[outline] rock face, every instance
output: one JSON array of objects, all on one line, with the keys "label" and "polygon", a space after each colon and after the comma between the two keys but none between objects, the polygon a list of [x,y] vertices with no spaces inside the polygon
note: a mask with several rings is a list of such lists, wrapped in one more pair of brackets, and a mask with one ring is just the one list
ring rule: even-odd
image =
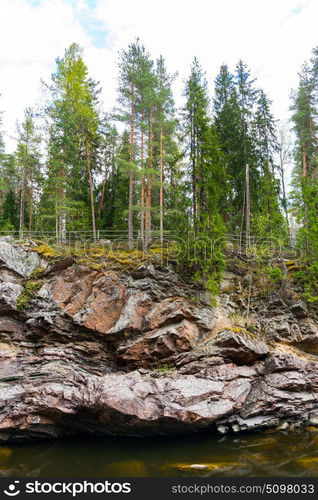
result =
[{"label": "rock face", "polygon": [[33,252],[26,252],[21,248],[13,245],[6,241],[0,241],[0,270],[5,269],[14,273],[24,278],[28,278],[32,272],[36,267],[40,267],[41,259],[37,253]]},{"label": "rock face", "polygon": [[[222,433],[310,423],[318,425],[318,324],[300,301],[281,306],[277,297],[252,305],[250,318],[255,327],[252,333],[232,320],[245,314],[240,292],[245,284],[232,286],[240,277],[228,272],[217,307],[211,307],[204,293],[193,291],[169,268],[141,267],[132,273],[102,272],[74,263],[71,259],[49,266],[30,248],[23,248],[7,242],[0,243],[0,441],[53,437],[83,432],[99,434],[146,435],[191,432],[210,427]],[[46,269],[24,309],[18,311],[17,300],[33,270],[40,266]]]}]

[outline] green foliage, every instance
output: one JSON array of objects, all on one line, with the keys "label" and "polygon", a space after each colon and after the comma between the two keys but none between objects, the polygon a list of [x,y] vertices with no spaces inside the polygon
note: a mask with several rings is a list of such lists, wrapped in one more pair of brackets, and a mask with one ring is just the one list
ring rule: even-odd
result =
[{"label": "green foliage", "polygon": [[304,290],[303,297],[308,303],[318,303],[318,262],[313,262],[309,265],[305,265],[302,270],[295,272],[295,278],[301,285]]},{"label": "green foliage", "polygon": [[274,266],[270,266],[266,268],[265,267],[265,271],[273,282],[277,283],[281,281],[284,277],[284,273],[280,267]]},{"label": "green foliage", "polygon": [[17,300],[17,307],[18,311],[22,312],[26,309],[30,302],[30,301],[36,297],[36,292],[40,289],[44,282],[40,281],[36,281],[30,280],[32,281],[29,281],[24,284],[24,288],[20,294]]},{"label": "green foliage", "polygon": [[209,276],[205,283],[205,287],[207,291],[209,291],[212,297],[211,302],[211,306],[215,307],[217,305],[216,301],[216,297],[219,293],[219,276],[215,274]]},{"label": "green foliage", "polygon": [[30,280],[39,280],[43,275],[45,271],[45,268],[42,267],[38,267],[32,270],[30,277]]},{"label": "green foliage", "polygon": [[18,215],[19,217],[18,197],[17,193],[19,180],[18,172],[15,155],[11,154],[6,154],[0,151],[0,230],[9,231],[14,231],[18,229],[19,225]]},{"label": "green foliage", "polygon": [[191,278],[192,282],[202,285],[211,295],[211,306],[216,306],[216,298],[219,293],[219,284],[221,277],[221,273],[215,269],[214,272],[211,272],[210,267],[208,272],[204,272],[201,268],[193,274]]},{"label": "green foliage", "polygon": [[[43,114],[47,142],[43,143],[38,130],[37,115],[30,109],[26,110],[23,122],[19,125],[17,150],[13,155],[6,154],[2,135],[0,130],[0,230],[6,232],[33,229],[52,231],[52,237],[65,242],[65,231],[87,231],[95,217],[100,230],[126,231],[127,225],[134,230],[132,237],[141,245],[146,242],[145,229],[153,236],[165,229],[181,243],[183,254],[177,263],[184,274],[203,284],[213,296],[217,296],[219,278],[225,266],[225,242],[228,234],[244,238],[247,202],[246,171],[250,173],[250,212],[252,243],[247,250],[263,265],[271,254],[270,238],[278,245],[285,246],[287,239],[287,230],[280,204],[280,186],[276,164],[277,144],[274,118],[271,111],[271,102],[263,91],[257,87],[246,64],[240,60],[233,73],[223,64],[216,79],[212,116],[207,81],[198,60],[194,59],[184,90],[185,104],[177,121],[171,86],[175,76],[168,73],[162,55],[155,62],[138,39],[119,54],[118,109],[111,115],[101,115],[99,103],[100,86],[90,78],[80,47],[73,43],[56,62],[56,69],[47,88],[48,102]],[[299,85],[293,96],[293,120],[296,136],[293,209],[298,226],[297,245],[304,251],[310,265],[301,280],[311,301],[316,295],[316,273],[313,267],[318,260],[318,154],[317,141],[318,49],[314,49],[313,59],[301,69]],[[113,255],[108,259],[133,268],[138,260],[131,255]],[[278,284],[282,277],[278,268],[267,269],[266,286]],[[41,245],[38,250],[44,257],[53,260],[61,255],[60,251]],[[125,127],[119,133],[113,123],[115,119]],[[103,263],[91,264],[103,270]],[[257,239],[265,242],[251,247]],[[287,214],[287,204],[284,198],[284,208]]]},{"label": "green foliage", "polygon": [[154,369],[154,371],[160,373],[168,373],[172,371],[174,367],[173,366],[173,365],[166,363],[165,363],[157,365]]},{"label": "green foliage", "polygon": [[[313,51],[314,55],[309,64],[304,64],[299,75],[299,84],[297,90],[293,92],[291,109],[293,113],[292,117],[296,136],[295,161],[296,165],[293,174],[293,191],[292,195],[293,205],[293,210],[301,227],[297,235],[297,242],[310,262],[314,262],[318,260],[318,232],[317,211],[318,189],[317,173],[318,163],[317,136],[318,132],[317,117],[318,113],[317,104],[318,76],[317,67],[318,53],[317,48]],[[311,288],[312,284],[311,273],[309,272],[308,276]]]},{"label": "green foliage", "polygon": [[258,237],[281,236],[287,234],[279,200],[280,187],[275,175],[276,170],[274,158],[277,147],[274,119],[270,109],[271,104],[264,92],[255,87],[255,80],[250,79],[250,73],[247,66],[240,60],[237,65],[235,74],[231,73],[226,65],[222,65],[215,81],[215,94],[214,103],[215,123],[220,139],[220,145],[227,162],[228,188],[228,195],[224,202],[223,210],[224,218],[227,223],[228,232],[237,233],[243,229],[244,218],[242,216],[244,201],[246,164],[249,165],[251,210],[251,226],[252,234]]},{"label": "green foliage", "polygon": [[[204,75],[197,59],[195,59],[192,66],[190,75],[186,83],[185,94],[187,100],[183,112],[183,139],[188,155],[187,173],[189,181],[187,188],[192,197],[191,204],[185,207],[189,214],[186,231],[191,234],[187,242],[187,251],[182,263],[183,267],[187,268],[188,272],[193,275],[193,279],[206,283],[214,290],[213,280],[206,277],[216,276],[224,267],[224,261],[223,248],[226,229],[222,216],[222,210],[226,194],[226,185],[227,179],[225,158],[221,150],[219,136],[216,128],[211,122],[208,111],[209,100],[207,92],[207,85]],[[185,230],[180,224],[180,230]]]},{"label": "green foliage", "polygon": [[19,210],[18,209],[18,205],[15,192],[13,190],[9,190],[6,194],[3,201],[1,213],[0,218],[0,231],[14,231],[18,230],[19,226],[18,214]]},{"label": "green foliage", "polygon": [[214,296],[216,296],[219,292],[219,283],[213,276],[209,276],[205,284],[206,289]]},{"label": "green foliage", "polygon": [[48,87],[50,94],[50,102],[46,110],[46,117],[50,124],[49,129],[47,172],[39,207],[38,226],[57,231],[61,240],[66,229],[71,230],[86,229],[93,220],[93,210],[95,203],[93,188],[93,176],[99,173],[98,156],[100,119],[98,109],[98,99],[99,91],[98,84],[89,77],[87,68],[83,60],[80,47],[76,44],[72,44],[65,52],[64,57],[56,60],[57,70],[52,76],[51,83]]}]

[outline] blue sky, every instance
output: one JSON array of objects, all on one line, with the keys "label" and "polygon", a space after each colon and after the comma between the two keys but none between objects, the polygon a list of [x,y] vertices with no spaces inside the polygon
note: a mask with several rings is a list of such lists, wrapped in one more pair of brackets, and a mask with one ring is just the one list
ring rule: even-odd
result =
[{"label": "blue sky", "polygon": [[303,61],[310,57],[311,49],[318,44],[316,24],[318,17],[318,0],[222,0],[163,0],[159,2],[152,0],[0,0],[0,43],[4,48],[0,57],[0,110],[4,110],[4,121],[9,147],[14,147],[15,124],[17,119],[22,119],[24,107],[36,105],[42,94],[40,79],[48,81],[53,71],[56,57],[62,56],[66,47],[73,42],[79,43],[84,49],[84,57],[92,77],[100,81],[103,91],[104,108],[109,111],[116,102],[117,52],[138,36],[155,59],[162,53],[165,58],[169,71],[178,75],[174,88],[178,104],[182,104],[182,88],[193,58],[197,56],[206,71],[211,93],[220,64],[226,62],[232,69],[240,58],[247,62],[258,82],[273,101],[273,108],[276,118],[288,119],[290,89],[297,86],[297,73]]}]

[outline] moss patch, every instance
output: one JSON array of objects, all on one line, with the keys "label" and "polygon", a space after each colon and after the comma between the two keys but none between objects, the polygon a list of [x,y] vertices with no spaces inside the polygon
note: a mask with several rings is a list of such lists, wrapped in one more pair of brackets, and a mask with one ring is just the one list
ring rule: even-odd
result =
[{"label": "moss patch", "polygon": [[34,248],[35,251],[39,254],[45,258],[49,260],[54,259],[61,257],[62,257],[62,254],[58,252],[54,249],[44,244],[42,244],[37,247]]}]

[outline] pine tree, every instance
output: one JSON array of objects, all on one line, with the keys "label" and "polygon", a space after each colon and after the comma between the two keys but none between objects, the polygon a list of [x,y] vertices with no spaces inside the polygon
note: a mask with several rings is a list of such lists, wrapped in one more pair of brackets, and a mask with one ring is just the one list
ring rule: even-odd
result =
[{"label": "pine tree", "polygon": [[[20,179],[19,198],[20,196],[19,209],[19,229],[20,239],[26,226],[30,233],[33,228],[33,218],[35,197],[39,189],[42,177],[41,170],[41,164],[40,145],[41,139],[37,131],[32,110],[28,107],[25,111],[24,120],[22,124],[17,126],[18,132],[18,142],[16,154],[16,161]],[[28,220],[25,219],[28,211]]]},{"label": "pine tree", "polygon": [[174,117],[174,102],[171,87],[171,85],[176,75],[169,75],[167,72],[164,59],[161,55],[157,62],[156,69],[157,85],[156,94],[157,92],[156,131],[159,138],[159,229],[161,246],[163,245],[164,233],[164,206],[165,184],[165,170],[167,167],[167,158],[175,146],[173,139],[176,123]]},{"label": "pine tree", "polygon": [[277,139],[278,168],[280,178],[281,188],[281,204],[284,211],[285,217],[285,221],[287,230],[288,238],[288,242],[291,243],[291,235],[288,206],[289,208],[289,202],[287,194],[286,171],[287,166],[291,162],[292,152],[292,138],[287,125],[281,122],[278,128]]},{"label": "pine tree", "polygon": [[[134,214],[135,192],[135,184],[138,173],[137,150],[137,125],[138,113],[141,112],[142,130],[142,142],[145,131],[145,127],[143,123],[145,119],[150,119],[145,114],[145,107],[149,108],[149,90],[148,79],[151,74],[152,64],[149,56],[137,38],[135,42],[129,45],[127,50],[121,51],[119,65],[119,95],[118,100],[121,106],[121,109],[118,118],[129,126],[130,162],[128,167],[129,173],[129,189],[128,212],[128,236],[130,248],[133,246],[134,232]],[[141,152],[141,162],[143,165],[143,161],[144,148],[142,143]],[[148,146],[148,158],[149,156],[149,144]]]},{"label": "pine tree", "polygon": [[99,132],[99,115],[97,110],[99,89],[98,84],[89,77],[87,68],[82,58],[80,47],[76,44],[72,44],[65,52],[64,58],[56,60],[57,70],[52,76],[52,82],[49,88],[51,95],[51,102],[47,109],[47,115],[49,120],[48,171],[48,181],[46,185],[44,202],[49,191],[55,215],[55,224],[57,237],[61,241],[65,241],[67,224],[70,230],[78,228],[78,222],[84,226],[90,217],[93,239],[96,239],[95,200],[94,189],[94,175],[98,165],[97,159]]}]

